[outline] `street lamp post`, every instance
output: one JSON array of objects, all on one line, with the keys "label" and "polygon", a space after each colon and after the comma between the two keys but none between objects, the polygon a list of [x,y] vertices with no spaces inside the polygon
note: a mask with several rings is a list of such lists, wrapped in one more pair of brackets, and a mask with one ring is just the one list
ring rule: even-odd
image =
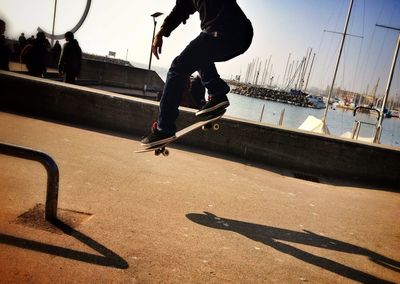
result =
[{"label": "street lamp post", "polygon": [[153,41],[155,34],[156,27],[157,23],[156,18],[164,14],[160,12],[157,12],[151,15],[151,17],[153,17],[154,26],[152,39],[151,43],[150,54],[149,65],[148,70],[152,69],[151,68],[152,56],[152,47]]}]

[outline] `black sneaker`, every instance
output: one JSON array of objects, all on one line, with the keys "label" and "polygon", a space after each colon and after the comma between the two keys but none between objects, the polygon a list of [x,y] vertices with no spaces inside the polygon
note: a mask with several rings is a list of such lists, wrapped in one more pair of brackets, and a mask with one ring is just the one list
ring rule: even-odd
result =
[{"label": "black sneaker", "polygon": [[147,136],[146,136],[141,140],[141,144],[143,147],[150,148],[155,146],[164,144],[172,141],[176,138],[175,134],[166,133],[159,130],[158,130],[157,126],[157,122],[154,122],[152,127],[151,129],[151,133]]},{"label": "black sneaker", "polygon": [[217,113],[227,108],[230,104],[228,98],[225,96],[220,96],[216,97],[210,97],[209,101],[197,112],[196,111],[196,116],[205,116],[209,115],[213,113]]}]

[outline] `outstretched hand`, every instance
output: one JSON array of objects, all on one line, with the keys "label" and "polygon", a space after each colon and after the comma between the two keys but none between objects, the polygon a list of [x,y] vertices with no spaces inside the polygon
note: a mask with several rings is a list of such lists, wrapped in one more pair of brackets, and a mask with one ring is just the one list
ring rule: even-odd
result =
[{"label": "outstretched hand", "polygon": [[159,59],[159,55],[160,53],[161,55],[163,42],[162,35],[158,35],[154,37],[152,47],[152,52],[155,56],[158,60]]}]

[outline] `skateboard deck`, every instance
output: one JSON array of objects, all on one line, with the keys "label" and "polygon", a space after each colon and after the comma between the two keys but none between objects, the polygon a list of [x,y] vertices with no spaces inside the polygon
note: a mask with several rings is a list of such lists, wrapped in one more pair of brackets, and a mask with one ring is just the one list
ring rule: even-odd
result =
[{"label": "skateboard deck", "polygon": [[159,156],[157,155],[163,154],[164,156],[168,156],[169,154],[169,150],[165,147],[170,144],[174,142],[189,133],[201,127],[204,131],[205,130],[211,129],[215,131],[219,130],[219,124],[214,122],[219,119],[225,114],[226,110],[224,110],[212,116],[188,126],[177,132],[176,131],[175,137],[174,139],[166,143],[146,148],[142,150],[135,151],[135,153],[142,153],[154,151],[155,155]]}]

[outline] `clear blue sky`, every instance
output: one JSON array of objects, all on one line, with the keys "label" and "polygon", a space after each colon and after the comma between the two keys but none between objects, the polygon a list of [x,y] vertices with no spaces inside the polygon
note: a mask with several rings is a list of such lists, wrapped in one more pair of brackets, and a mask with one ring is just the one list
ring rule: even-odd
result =
[{"label": "clear blue sky", "polygon": [[[323,31],[323,30],[342,32],[349,3],[349,0],[236,0],[252,21],[255,31],[254,41],[247,53],[226,63],[219,63],[217,66],[222,76],[226,78],[242,73],[243,76],[249,63],[258,58],[264,62],[271,56],[274,77],[282,81],[289,52],[292,60],[300,60],[306,53],[308,48],[312,48],[317,54],[310,85],[323,89],[331,82],[340,39],[340,35]],[[337,80],[337,86],[354,91],[364,92],[369,84],[371,90],[376,81],[381,77],[380,94],[384,91],[398,32],[377,28],[376,23],[393,26],[400,28],[400,0],[355,0],[348,33],[364,37],[348,37]],[[107,0],[94,0],[88,17],[76,36],[85,52],[107,56],[108,51],[115,51],[118,58],[125,59],[128,49],[128,59],[135,64],[148,63],[153,25],[151,14],[158,11],[167,15],[175,3],[175,0],[154,0],[150,1],[128,0],[111,1]],[[11,38],[16,38],[22,32],[29,36],[35,33],[38,26],[50,32],[53,14],[54,0],[0,0],[0,17],[7,21],[6,35]],[[153,59],[153,65],[167,68],[174,57],[200,32],[198,15],[194,14],[186,25],[181,25],[165,42],[160,60]],[[58,0],[56,34],[64,33],[76,25],[84,10],[87,0]],[[399,66],[396,71],[392,95],[399,93],[400,85]],[[165,15],[159,17],[159,27]]]}]

